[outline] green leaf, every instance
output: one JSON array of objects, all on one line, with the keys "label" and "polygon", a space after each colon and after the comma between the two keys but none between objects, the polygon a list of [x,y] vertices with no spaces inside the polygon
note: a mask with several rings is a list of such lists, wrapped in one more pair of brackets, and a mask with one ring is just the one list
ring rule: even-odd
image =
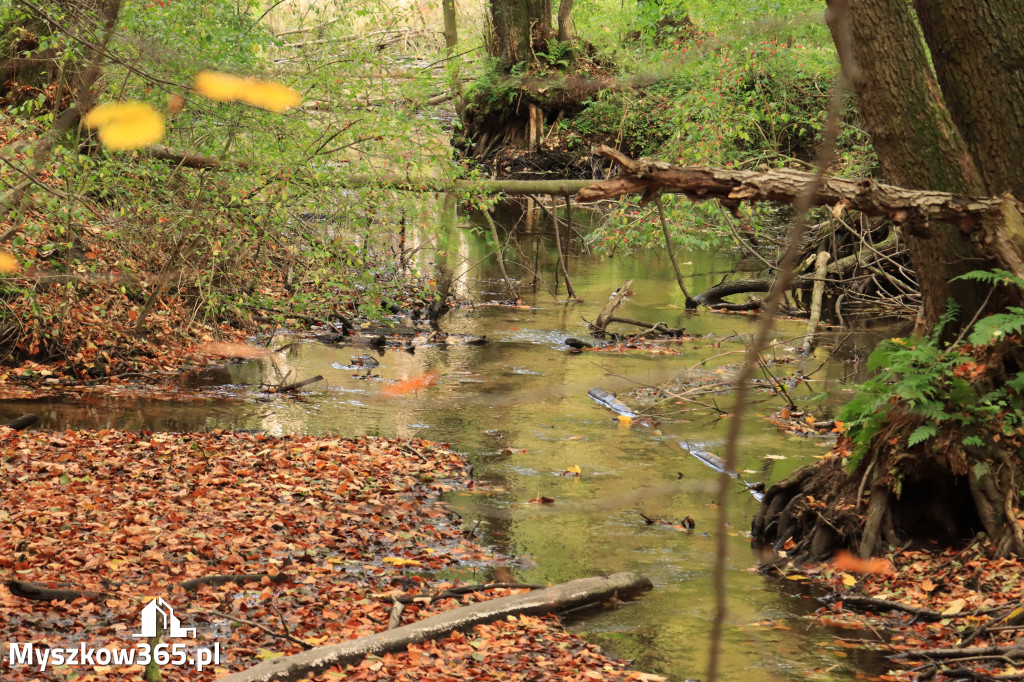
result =
[{"label": "green leaf", "polygon": [[937,425],[934,423],[926,423],[916,428],[908,438],[908,446],[912,447],[936,435],[938,431]]}]

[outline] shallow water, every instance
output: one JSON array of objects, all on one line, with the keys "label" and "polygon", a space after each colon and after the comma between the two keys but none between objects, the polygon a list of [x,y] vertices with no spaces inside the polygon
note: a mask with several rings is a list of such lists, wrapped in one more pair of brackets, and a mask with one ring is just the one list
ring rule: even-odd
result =
[{"label": "shallow water", "polygon": [[[655,427],[623,423],[586,395],[593,386],[610,390],[639,412],[645,405],[630,391],[683,375],[729,380],[744,348],[738,339],[754,332],[755,317],[686,311],[667,261],[645,256],[605,260],[575,255],[569,269],[583,304],[562,305],[545,285],[520,292],[529,310],[484,305],[455,311],[441,325],[449,333],[487,334],[488,345],[420,346],[413,355],[392,348],[374,356],[380,363],[371,379],[346,366],[366,349],[301,342],[271,362],[253,362],[228,368],[231,383],[210,389],[206,400],[103,402],[84,404],[0,404],[0,420],[31,410],[43,416],[42,428],[107,427],[177,430],[260,429],[272,433],[414,436],[448,443],[472,457],[476,477],[489,485],[450,495],[451,504],[478,535],[516,559],[509,567],[522,581],[554,583],[595,574],[634,570],[651,578],[656,588],[637,601],[576,620],[570,626],[646,670],[680,680],[703,675],[713,606],[711,579],[716,473],[680,448],[680,441],[721,455],[728,422],[712,410],[669,402],[661,408],[668,415]],[[797,617],[819,605],[791,581],[772,582],[749,571],[758,563],[746,533],[757,503],[739,484],[730,498],[729,612],[722,669],[722,679],[852,679],[857,667],[877,669],[878,659],[865,653],[859,661],[820,645],[830,643],[835,634]],[[583,318],[593,319],[613,289],[632,277],[634,294],[619,310],[626,316],[684,327],[698,339],[673,344],[679,355],[572,353],[562,342],[567,336],[589,338]],[[828,441],[784,434],[759,416],[781,408],[782,400],[758,393],[743,426],[738,469],[747,480],[775,481],[826,451]],[[827,362],[828,344],[811,358],[780,366],[780,372],[821,370],[795,392],[802,401],[856,370],[840,353]],[[687,285],[696,292],[718,281],[730,258],[694,252],[683,257]],[[486,261],[467,278],[466,291],[481,300],[498,297],[502,288],[492,262]],[[278,384],[285,373],[300,378],[321,374],[326,381],[304,388],[300,399],[259,393],[259,382]],[[486,258],[486,244],[462,228],[447,235],[449,252],[473,262]],[[437,383],[411,394],[390,396],[381,392],[392,381],[415,377],[437,371]],[[804,322],[779,321],[775,356],[793,358],[786,341],[802,335]],[[676,521],[688,515],[697,525],[691,533],[645,522],[641,514]],[[466,566],[459,578],[491,579],[495,567]],[[539,259],[544,271],[551,274],[555,256],[546,238]],[[701,397],[728,411],[729,395]],[[553,505],[529,504],[530,498],[554,497]],[[580,466],[579,478],[561,475],[570,466]],[[293,340],[282,335],[270,347],[280,347]],[[511,273],[530,279],[513,265]]]}]

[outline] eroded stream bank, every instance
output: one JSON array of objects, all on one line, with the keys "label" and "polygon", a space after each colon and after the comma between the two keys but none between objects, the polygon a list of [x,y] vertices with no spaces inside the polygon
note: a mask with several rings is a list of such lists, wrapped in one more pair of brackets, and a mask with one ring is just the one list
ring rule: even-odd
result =
[{"label": "eroded stream bank", "polygon": [[[522,581],[557,583],[588,575],[634,570],[651,578],[657,588],[639,601],[580,620],[571,626],[622,656],[635,659],[637,668],[682,679],[700,676],[704,668],[710,618],[714,473],[680,448],[680,441],[711,452],[720,452],[727,424],[712,410],[667,401],[658,427],[624,424],[586,396],[593,386],[615,391],[634,408],[645,404],[629,391],[679,377],[730,378],[743,346],[739,338],[752,333],[755,317],[686,311],[667,259],[640,256],[604,260],[576,255],[570,258],[570,273],[583,305],[559,304],[546,284],[519,290],[528,310],[484,305],[454,311],[441,323],[446,332],[488,336],[488,345],[425,345],[410,353],[392,349],[372,356],[381,364],[370,372],[350,368],[352,359],[367,350],[302,341],[271,362],[255,361],[230,367],[228,384],[205,387],[202,399],[61,404],[0,403],[0,421],[29,410],[41,414],[40,428],[99,427],[185,431],[256,429],[271,433],[412,436],[447,443],[471,456],[480,485],[478,491],[454,493],[448,500],[478,534],[517,560],[508,567]],[[747,569],[758,563],[746,536],[755,501],[739,487],[731,502],[730,624],[725,643],[723,679],[851,679],[856,669],[878,665],[874,658],[857,661],[817,643],[832,641],[832,634],[797,617],[818,603],[789,594]],[[562,341],[568,336],[587,337],[585,317],[592,318],[618,284],[632,278],[634,294],[623,307],[633,317],[685,328],[694,339],[671,344],[672,354],[589,352],[572,354]],[[751,480],[775,481],[825,451],[828,441],[785,434],[757,415],[776,411],[782,403],[762,393],[743,431],[740,469]],[[481,301],[501,298],[503,287],[485,241],[467,229],[453,229],[442,237],[450,264],[482,262],[467,278],[464,292]],[[730,258],[692,252],[681,259],[690,290],[701,291],[733,268]],[[827,345],[809,360],[791,362],[790,340],[802,335],[804,323],[781,321],[777,327],[779,372],[813,371],[826,361]],[[793,393],[800,402],[823,390],[831,390],[853,367],[836,356]],[[326,380],[303,390],[301,399],[262,394],[259,383],[278,383],[287,370],[299,378],[321,374]],[[387,394],[385,386],[435,372],[437,382],[410,393]],[[471,580],[493,577],[500,566],[466,564],[454,577]],[[644,516],[674,521],[690,516],[696,524],[692,532],[645,522]],[[546,237],[538,260],[550,278],[556,254]],[[709,398],[727,411],[730,399],[725,393]],[[530,277],[512,264],[510,274],[528,282]],[[295,340],[281,335],[270,347],[280,347]],[[553,505],[530,504],[541,496],[555,499]],[[570,467],[579,467],[580,476],[564,475]]]}]

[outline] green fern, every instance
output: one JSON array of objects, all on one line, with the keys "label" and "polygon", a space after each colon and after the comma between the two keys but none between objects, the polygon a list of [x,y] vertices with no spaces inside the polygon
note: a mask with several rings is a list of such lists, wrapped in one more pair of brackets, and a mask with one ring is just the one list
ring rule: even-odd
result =
[{"label": "green fern", "polygon": [[908,446],[913,446],[925,441],[930,438],[938,434],[938,426],[934,423],[927,423],[921,425],[914,430],[908,438]]},{"label": "green fern", "polygon": [[[987,344],[1004,336],[1021,332],[1024,328],[1024,308],[1016,307],[1008,307],[1008,312],[991,315],[980,320],[975,325],[968,339],[972,344],[979,345]],[[980,281],[994,286],[1003,285],[1015,285],[1024,290],[1024,280],[1005,270],[995,269],[991,271],[971,271],[952,280]]]},{"label": "green fern", "polygon": [[[927,338],[914,342],[904,339],[884,340],[869,357],[867,367],[876,373],[858,388],[858,393],[839,414],[854,445],[848,466],[853,470],[864,457],[895,406],[923,421],[907,438],[906,447],[921,445],[938,435],[944,422],[958,423],[969,435],[962,440],[965,446],[984,448],[985,440],[977,432],[997,432],[1009,436],[1024,424],[1024,373],[1014,375],[1002,386],[981,395],[958,369],[974,365],[974,360],[961,344],[947,344],[940,340],[942,329],[956,319],[959,311],[954,302],[950,301],[947,310],[932,333]],[[971,344],[982,345],[1006,335],[1024,331],[1024,308],[1013,307],[976,322],[968,338]],[[1024,280],[1004,270],[970,272],[958,278],[996,285],[1015,285],[1024,289]]]}]

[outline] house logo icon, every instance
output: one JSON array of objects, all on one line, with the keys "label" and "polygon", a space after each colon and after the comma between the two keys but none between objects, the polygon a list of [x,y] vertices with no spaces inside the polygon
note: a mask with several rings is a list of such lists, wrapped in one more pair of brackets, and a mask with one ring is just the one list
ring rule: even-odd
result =
[{"label": "house logo icon", "polygon": [[164,599],[157,597],[146,605],[143,609],[141,615],[142,628],[140,633],[131,635],[136,638],[149,638],[156,637],[158,632],[162,632],[164,637],[175,638],[182,638],[195,637],[196,628],[183,628],[178,618],[174,615],[173,610]]}]

